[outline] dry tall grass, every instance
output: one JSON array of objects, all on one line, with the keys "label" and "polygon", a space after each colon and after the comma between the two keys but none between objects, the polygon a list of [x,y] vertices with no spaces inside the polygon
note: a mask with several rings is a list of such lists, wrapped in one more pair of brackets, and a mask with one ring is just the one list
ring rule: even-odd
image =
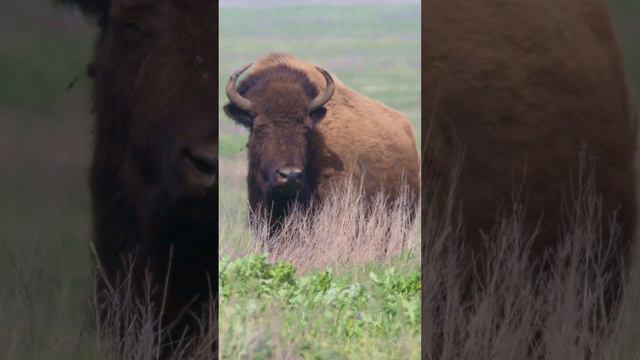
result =
[{"label": "dry tall grass", "polygon": [[[419,262],[420,231],[419,216],[419,210],[414,206],[415,202],[407,189],[403,189],[396,200],[390,201],[381,193],[368,197],[356,186],[351,182],[346,182],[335,189],[328,198],[307,207],[293,206],[292,211],[283,222],[282,227],[275,236],[270,235],[268,221],[249,221],[245,218],[239,219],[240,214],[223,206],[220,212],[225,214],[220,221],[220,255],[235,257],[268,251],[272,260],[291,262],[297,268],[302,270],[332,267],[345,268],[374,262],[383,263],[402,254],[409,258],[415,258],[415,264]],[[235,237],[239,241],[230,241],[229,236]]]},{"label": "dry tall grass", "polygon": [[[173,338],[172,329],[177,323],[162,324],[166,295],[166,291],[157,303],[153,294],[160,289],[152,287],[153,282],[149,276],[143,281],[145,285],[142,291],[136,287],[132,274],[133,265],[132,263],[126,276],[116,287],[110,286],[103,293],[93,292],[89,321],[95,340],[96,353],[106,359],[212,359],[217,358],[217,298],[212,294],[205,314],[186,313],[183,315],[193,317],[198,328],[190,337],[186,330],[180,338]],[[100,272],[98,267],[97,275],[107,282],[106,274]],[[164,290],[168,286],[166,280]]]},{"label": "dry tall grass", "polygon": [[152,288],[148,285],[141,296],[134,288],[133,278],[128,277],[119,286],[99,295],[84,282],[79,286],[50,277],[56,270],[46,252],[32,250],[29,254],[16,254],[0,240],[0,244],[9,257],[16,275],[15,281],[5,284],[0,294],[0,358],[9,360],[32,359],[157,359],[161,358],[182,359],[216,359],[217,324],[216,301],[212,295],[208,314],[192,314],[198,317],[199,331],[202,335],[197,338],[184,338],[171,342],[166,341],[172,324],[163,324],[164,331],[159,331],[162,305],[151,301]]},{"label": "dry tall grass", "polygon": [[[613,221],[600,212],[600,200],[595,191],[592,176],[583,176],[567,204],[563,239],[551,258],[550,272],[535,275],[529,258],[531,245],[536,235],[524,233],[523,214],[526,210],[516,199],[510,213],[504,216],[489,238],[488,260],[484,268],[474,270],[463,256],[462,221],[450,198],[444,211],[426,199],[423,220],[422,294],[423,308],[422,319],[423,359],[547,359],[640,359],[640,347],[637,343],[640,315],[634,305],[638,305],[637,286],[626,286],[619,310],[622,316],[607,316],[605,285],[611,275],[607,264],[619,234],[616,228],[607,233],[602,233],[604,221]],[[467,276],[476,276],[475,287],[467,288]],[[626,284],[639,284],[633,276]]]},{"label": "dry tall grass", "polygon": [[[158,304],[151,300],[152,288],[148,285],[140,297],[140,292],[135,289],[130,276],[118,287],[101,294],[88,290],[74,292],[68,283],[54,289],[42,282],[43,274],[34,274],[30,268],[15,262],[15,269],[18,276],[12,296],[0,296],[0,320],[3,325],[0,331],[0,353],[6,359],[163,359],[216,359],[217,325],[216,300],[212,295],[208,314],[189,314],[198,317],[200,337],[180,338],[169,343],[168,338],[172,324],[160,324],[162,304]],[[82,295],[82,299],[70,297],[75,296]],[[39,267],[31,265],[35,269],[44,270]],[[49,297],[53,290],[55,297]]]}]

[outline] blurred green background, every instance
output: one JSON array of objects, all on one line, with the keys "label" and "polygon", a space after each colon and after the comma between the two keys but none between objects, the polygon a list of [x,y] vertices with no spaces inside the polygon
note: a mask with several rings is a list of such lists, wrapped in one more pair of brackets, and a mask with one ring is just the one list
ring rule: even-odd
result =
[{"label": "blurred green background", "polygon": [[92,117],[89,112],[89,81],[82,77],[72,89],[67,86],[75,78],[83,74],[90,57],[95,30],[89,21],[79,12],[53,6],[53,1],[33,0],[5,0],[0,3],[0,325],[0,358],[67,359],[80,348],[89,282],[89,263],[90,213],[87,179],[90,155]]},{"label": "blurred green background", "polygon": [[[89,102],[90,81],[84,76],[86,65],[90,60],[95,33],[94,23],[75,10],[53,6],[51,0],[2,0],[0,7],[0,358],[18,357],[27,358],[67,359],[80,350],[86,296],[90,290],[89,273],[90,206],[87,183],[93,122]],[[350,87],[405,113],[411,119],[418,137],[420,112],[419,39],[419,5],[412,1],[377,1],[375,5],[363,5],[364,1],[334,1],[322,6],[319,1],[267,1],[259,8],[242,6],[248,1],[222,1],[220,29],[220,80],[221,87],[234,69],[273,50],[288,51],[305,60],[319,64],[336,74]],[[633,0],[614,0],[612,4],[632,83],[640,94],[640,2]],[[236,126],[220,112],[221,155],[229,159],[241,158],[247,131]],[[242,165],[221,164],[221,176],[226,166],[237,166],[237,172],[227,180],[243,190]],[[76,85],[68,90],[68,84],[79,76]],[[222,107],[226,100],[222,91],[219,100]]]}]

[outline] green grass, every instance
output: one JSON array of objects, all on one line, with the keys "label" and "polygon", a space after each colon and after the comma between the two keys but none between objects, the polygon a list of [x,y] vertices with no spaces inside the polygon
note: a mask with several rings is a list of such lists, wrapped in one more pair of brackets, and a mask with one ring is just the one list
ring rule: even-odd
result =
[{"label": "green grass", "polygon": [[255,359],[281,358],[284,353],[296,358],[327,359],[365,358],[370,359],[418,358],[420,349],[420,274],[418,269],[406,274],[400,273],[392,267],[376,272],[370,272],[367,281],[356,281],[349,275],[336,276],[329,270],[311,272],[303,276],[296,276],[296,269],[286,262],[268,263],[265,256],[251,256],[233,261],[223,257],[220,264],[221,326],[220,338],[223,350],[222,358],[240,358],[244,356]]},{"label": "green grass", "polygon": [[[246,161],[222,158],[220,162],[221,175],[220,238],[220,301],[219,320],[221,353],[223,358],[248,358],[371,359],[418,358],[420,346],[420,308],[419,227],[407,228],[406,221],[410,215],[404,208],[376,213],[369,222],[363,224],[360,215],[364,213],[364,203],[355,200],[355,193],[338,192],[324,203],[311,219],[299,212],[289,217],[290,221],[269,260],[261,254],[259,245],[268,240],[265,224],[251,231],[247,226],[246,190],[239,170],[246,166]],[[386,240],[390,251],[390,257],[378,257]]]}]

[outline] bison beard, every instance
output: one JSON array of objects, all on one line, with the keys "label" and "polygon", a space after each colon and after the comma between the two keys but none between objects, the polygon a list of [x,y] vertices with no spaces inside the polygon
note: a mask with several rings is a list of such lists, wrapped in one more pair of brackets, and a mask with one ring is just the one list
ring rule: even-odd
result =
[{"label": "bison beard", "polygon": [[[217,95],[215,70],[217,66],[217,4],[209,0],[125,0],[97,1],[70,1],[92,16],[97,16],[100,31],[90,75],[94,78],[93,99],[96,120],[94,152],[90,178],[92,196],[97,274],[97,305],[101,313],[100,321],[113,321],[123,309],[114,306],[125,291],[132,291],[134,296],[127,305],[134,309],[140,302],[152,308],[151,317],[158,320],[154,328],[162,333],[163,356],[170,357],[177,342],[197,344],[201,330],[210,331],[217,326],[209,320],[215,319],[217,295]],[[145,319],[135,318],[115,320],[133,323],[107,324],[116,333]],[[208,342],[216,337],[209,334]],[[124,341],[115,339],[118,345]]]}]

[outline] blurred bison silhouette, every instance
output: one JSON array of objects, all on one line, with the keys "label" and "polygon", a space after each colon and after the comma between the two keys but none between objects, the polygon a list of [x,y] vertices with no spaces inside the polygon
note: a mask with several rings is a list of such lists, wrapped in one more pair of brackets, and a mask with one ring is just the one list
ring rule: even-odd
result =
[{"label": "blurred bison silhouette", "polygon": [[[569,0],[551,1],[512,0],[507,2],[490,0],[469,1],[430,0],[423,2],[422,30],[423,170],[423,209],[430,207],[437,213],[460,211],[465,264],[477,275],[469,278],[487,278],[486,253],[503,217],[509,215],[515,204],[520,204],[525,237],[532,236],[530,259],[535,273],[542,279],[553,262],[571,224],[573,201],[585,187],[592,187],[598,210],[586,217],[585,228],[593,224],[601,247],[592,252],[609,249],[601,263],[608,277],[604,286],[604,304],[610,314],[619,298],[636,226],[636,179],[634,171],[638,113],[625,75],[621,53],[613,29],[607,4],[601,0],[573,1]],[[423,236],[423,253],[429,249]]]},{"label": "blurred bison silhouette", "polygon": [[158,318],[154,326],[166,335],[161,342],[168,348],[179,342],[188,343],[204,328],[215,328],[215,324],[207,324],[208,316],[215,313],[217,286],[217,149],[218,145],[216,72],[217,66],[217,3],[209,0],[94,0],[66,0],[97,20],[99,30],[93,62],[89,67],[89,74],[93,79],[93,110],[96,119],[94,152],[90,178],[93,205],[96,261],[97,302],[102,320],[113,319],[112,306],[122,288],[130,286],[136,303],[149,297],[152,315]]}]

